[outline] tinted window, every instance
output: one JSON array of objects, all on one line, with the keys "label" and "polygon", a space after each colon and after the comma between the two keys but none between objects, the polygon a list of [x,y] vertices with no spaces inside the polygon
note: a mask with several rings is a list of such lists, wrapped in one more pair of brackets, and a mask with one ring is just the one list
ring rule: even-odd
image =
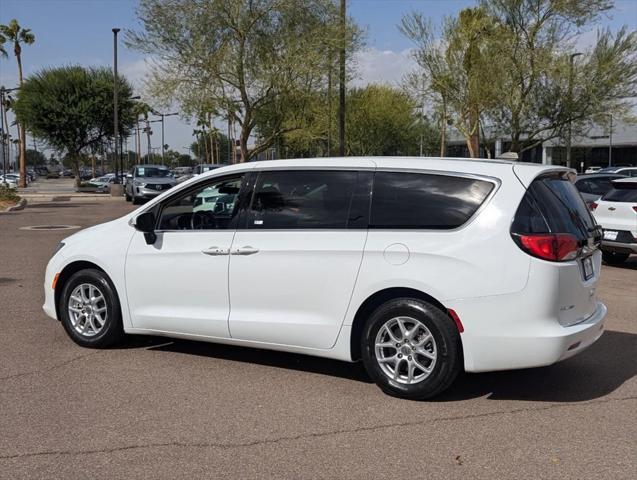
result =
[{"label": "tinted window", "polygon": [[612,188],[611,182],[614,177],[601,177],[599,178],[592,178],[582,179],[576,182],[576,187],[580,192],[598,195],[602,195]]},{"label": "tinted window", "polygon": [[608,201],[621,202],[637,202],[637,182],[620,182],[613,184],[614,188],[610,190],[607,194],[602,197],[602,200]]},{"label": "tinted window", "polygon": [[162,210],[159,223],[159,230],[202,230],[235,228],[235,223],[238,211],[238,198],[243,176],[237,176],[222,179],[196,187],[167,201]]},{"label": "tinted window", "polygon": [[338,229],[347,228],[350,217],[350,210],[357,182],[357,173],[349,171],[265,171],[260,173],[255,186],[253,197],[247,218],[248,228],[263,229]]},{"label": "tinted window", "polygon": [[563,174],[550,174],[536,179],[532,182],[521,202],[516,213],[512,227],[512,231],[519,234],[536,233],[569,233],[579,238],[588,238],[595,224],[589,211],[574,185]]},{"label": "tinted window", "polygon": [[469,178],[441,175],[410,173],[376,172],[374,181],[370,228],[431,229],[452,229],[461,226],[475,213],[495,186],[491,182]]}]

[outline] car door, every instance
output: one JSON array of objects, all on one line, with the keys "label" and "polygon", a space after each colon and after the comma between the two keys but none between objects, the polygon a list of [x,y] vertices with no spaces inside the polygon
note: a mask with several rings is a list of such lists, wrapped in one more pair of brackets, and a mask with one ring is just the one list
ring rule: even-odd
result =
[{"label": "car door", "polygon": [[230,293],[231,309],[229,325],[232,338],[269,343],[323,349],[331,348],[336,340],[354,288],[365,245],[372,171],[330,170],[266,170],[259,173],[252,187],[252,199],[245,212],[241,229],[237,230],[230,257]]},{"label": "car door", "polygon": [[[239,209],[238,202],[244,174],[234,174],[201,182],[165,200],[158,209],[156,240],[153,244],[147,244],[142,233],[137,231],[128,249],[126,264],[126,286],[132,324],[136,328],[201,336],[228,338],[228,327],[229,302],[228,293],[228,271],[229,253],[235,232]],[[208,192],[215,192],[216,201],[200,205],[200,199],[206,196]]]}]

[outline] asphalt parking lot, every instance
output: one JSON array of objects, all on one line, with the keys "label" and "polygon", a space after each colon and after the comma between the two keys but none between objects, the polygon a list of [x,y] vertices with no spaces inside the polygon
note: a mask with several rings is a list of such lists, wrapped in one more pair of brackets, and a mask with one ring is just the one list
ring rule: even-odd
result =
[{"label": "asphalt parking lot", "polygon": [[58,323],[44,316],[42,284],[45,266],[58,241],[74,231],[26,231],[19,227],[50,224],[93,225],[121,215],[133,208],[122,199],[92,198],[81,201],[49,201],[0,218],[0,478],[254,478],[635,478],[637,465],[637,257],[622,268],[604,266],[598,292],[609,308],[605,335],[589,350],[560,364],[539,369],[463,376],[437,401],[411,402],[387,397],[369,380],[361,365],[281,353],[149,337],[130,338],[121,348],[102,351],[84,349],[72,343]]}]

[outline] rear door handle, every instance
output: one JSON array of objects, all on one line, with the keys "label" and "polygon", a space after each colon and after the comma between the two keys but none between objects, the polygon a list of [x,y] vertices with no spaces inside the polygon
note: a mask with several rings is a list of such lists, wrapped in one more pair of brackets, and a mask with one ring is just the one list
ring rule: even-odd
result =
[{"label": "rear door handle", "polygon": [[250,246],[246,246],[238,248],[231,252],[232,255],[250,255],[258,253],[259,251],[258,249]]},{"label": "rear door handle", "polygon": [[215,246],[214,246],[207,249],[202,250],[202,253],[207,255],[216,256],[220,256],[227,255],[229,254],[229,250],[220,248]]}]

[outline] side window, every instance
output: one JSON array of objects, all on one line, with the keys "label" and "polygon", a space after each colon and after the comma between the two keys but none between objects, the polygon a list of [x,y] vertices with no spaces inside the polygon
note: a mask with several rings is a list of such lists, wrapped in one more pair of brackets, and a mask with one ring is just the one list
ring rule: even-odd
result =
[{"label": "side window", "polygon": [[593,193],[592,190],[594,187],[594,185],[590,180],[584,179],[581,180],[576,182],[576,187],[580,192],[585,193]]},{"label": "side window", "polygon": [[343,229],[348,227],[351,206],[357,183],[357,172],[349,171],[317,171],[293,170],[291,171],[264,171],[260,173],[256,183],[251,204],[247,218],[247,228],[254,229]]},{"label": "side window", "polygon": [[370,223],[370,228],[405,229],[452,229],[463,225],[476,211],[487,197],[494,187],[493,183],[482,180],[444,175],[388,172],[377,172],[375,176]]},{"label": "side window", "polygon": [[236,228],[238,209],[238,198],[241,186],[243,175],[220,179],[198,186],[172,198],[163,205],[158,226],[160,230],[203,230]]}]

